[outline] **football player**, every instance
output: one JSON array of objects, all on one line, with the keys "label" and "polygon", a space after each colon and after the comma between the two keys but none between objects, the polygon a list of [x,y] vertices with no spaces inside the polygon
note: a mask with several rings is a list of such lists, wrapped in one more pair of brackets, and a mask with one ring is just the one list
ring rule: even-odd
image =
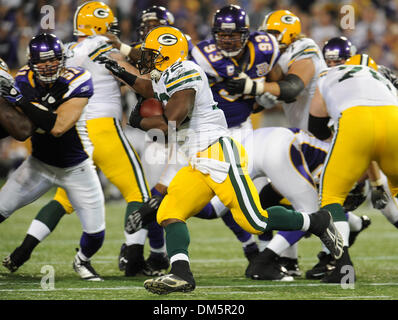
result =
[{"label": "football player", "polygon": [[[34,133],[35,127],[31,120],[22,112],[9,103],[6,99],[0,97],[0,139],[10,136],[19,141],[24,141]],[[4,60],[0,58],[0,87],[3,80],[7,83],[14,80],[9,72],[9,69],[7,65]],[[0,214],[0,222],[3,218]]]},{"label": "football player", "polygon": [[[90,138],[85,126],[78,122],[93,92],[93,84],[90,72],[80,67],[66,67],[63,44],[55,35],[45,33],[35,36],[28,45],[29,54],[28,65],[20,69],[15,78],[16,86],[10,81],[7,86],[3,81],[1,88],[1,96],[18,106],[38,128],[32,136],[32,153],[10,177],[0,191],[0,215],[7,219],[13,212],[37,199],[55,185],[62,188],[66,191],[82,225],[83,231],[80,242],[80,247],[73,261],[73,267],[80,277],[86,280],[97,281],[102,280],[90,263],[90,258],[102,247],[105,231],[105,211],[104,198],[99,180],[90,156]],[[2,263],[12,272],[19,267],[9,255]],[[40,224],[35,233],[47,232],[45,224],[36,219],[31,228]]]},{"label": "football player", "polygon": [[[191,271],[188,254],[189,236],[186,220],[197,213],[216,195],[228,206],[238,224],[250,233],[259,234],[272,229],[301,230],[317,234],[338,258],[342,252],[340,238],[327,211],[322,211],[309,215],[279,207],[273,207],[266,210],[261,208],[257,191],[247,172],[246,154],[243,147],[236,141],[230,137],[223,111],[218,108],[211,91],[206,74],[196,63],[187,60],[188,50],[188,41],[178,29],[171,27],[159,27],[154,29],[147,35],[144,45],[141,49],[141,58],[138,66],[141,74],[150,73],[152,81],[137,77],[129,84],[146,98],[154,95],[165,104],[163,115],[144,118],[140,116],[138,107],[130,115],[129,123],[133,126],[148,130],[156,128],[161,130],[165,133],[185,130],[183,134],[187,138],[181,147],[190,160],[190,165],[183,167],[173,179],[157,212],[156,219],[165,229],[167,250],[171,263],[170,274],[143,282],[145,288],[153,293],[164,294],[177,291],[186,292],[194,290],[195,281]],[[139,210],[129,216],[126,228],[127,232],[134,232],[156,217],[154,213]],[[127,72],[108,60],[105,65],[116,74]]]},{"label": "football player", "polygon": [[387,79],[377,73],[377,64],[367,55],[365,62],[363,55],[355,55],[346,61],[345,65],[334,67],[321,73],[310,109],[311,114],[317,117],[325,117],[329,116],[334,120],[336,129],[333,136],[332,146],[327,158],[321,175],[320,188],[320,204],[322,208],[326,208],[331,211],[337,228],[342,231],[344,242],[344,253],[336,262],[336,268],[322,279],[323,282],[332,283],[341,283],[343,276],[347,273],[341,268],[351,266],[350,280],[355,282],[355,272],[348,251],[348,224],[342,206],[345,198],[353,186],[365,172],[372,161],[376,161],[391,183],[391,191],[394,197],[397,193],[398,181],[398,167],[395,160],[398,155],[396,143],[398,114],[398,103],[395,89]]},{"label": "football player", "polygon": [[[76,9],[74,20],[74,34],[77,38],[77,42],[68,44],[66,65],[82,66],[91,72],[94,91],[78,123],[87,130],[87,134],[91,143],[92,156],[94,163],[104,174],[120,191],[127,203],[125,213],[126,217],[150,198],[151,194],[138,156],[126,137],[121,127],[122,113],[121,97],[119,81],[97,60],[103,55],[112,54],[123,60],[122,55],[105,41],[109,40],[103,35],[116,20],[112,11],[107,5],[101,2],[91,1],[83,4]],[[13,272],[26,261],[27,261],[35,247],[51,233],[65,213],[79,212],[77,208],[73,205],[70,197],[63,188],[58,188],[54,198],[41,209],[32,223],[22,244],[17,248],[5,259],[13,265]],[[128,235],[126,232],[127,256],[134,254],[133,245],[141,235]],[[144,261],[138,270],[128,266],[125,271],[126,276],[134,275],[143,269]],[[146,268],[146,272],[151,273],[150,269]],[[145,233],[144,229],[139,233]],[[86,276],[81,272],[82,277]]]}]

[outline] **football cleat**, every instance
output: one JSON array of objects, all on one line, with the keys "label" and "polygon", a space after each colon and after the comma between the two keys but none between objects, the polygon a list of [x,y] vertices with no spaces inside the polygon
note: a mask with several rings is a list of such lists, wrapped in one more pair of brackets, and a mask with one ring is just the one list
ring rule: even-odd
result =
[{"label": "football cleat", "polygon": [[12,273],[18,270],[19,266],[16,265],[12,260],[10,255],[6,257],[5,257],[2,262],[3,266],[9,270]]},{"label": "football cleat", "polygon": [[[341,235],[334,225],[333,219],[330,212],[326,209],[322,209],[317,212],[312,214],[311,213],[312,218],[318,219],[319,223],[323,230],[319,232],[319,231],[315,234],[319,237],[326,247],[331,253],[333,257],[337,260],[342,256],[343,252],[343,239]],[[324,229],[323,226],[327,226]],[[318,225],[314,227],[319,227]]]},{"label": "football cleat", "polygon": [[371,219],[365,215],[364,215],[360,217],[362,221],[362,226],[360,230],[358,231],[350,231],[349,238],[349,247],[351,247],[354,243],[358,235],[371,224]]},{"label": "football cleat", "polygon": [[322,278],[329,272],[335,269],[335,261],[331,255],[323,251],[320,251],[317,256],[319,260],[319,262],[311,269],[307,271],[305,275],[307,280],[308,279],[315,279],[317,280]]},{"label": "football cleat", "polygon": [[[346,283],[348,279],[349,280],[353,283],[355,282],[356,278],[355,272],[353,266],[353,264],[350,258],[347,247],[345,247],[342,257],[338,260],[336,261],[336,265],[334,269],[326,274],[321,280],[321,282],[326,283]],[[347,273],[349,271],[348,267],[351,266],[353,271],[351,275]]]},{"label": "football cleat", "polygon": [[278,260],[279,264],[284,267],[287,271],[287,274],[290,276],[297,277],[301,277],[302,273],[300,269],[299,270],[298,259],[296,259],[285,257],[280,257]]},{"label": "football cleat", "polygon": [[157,278],[145,280],[144,285],[145,289],[153,293],[161,295],[164,294],[168,294],[174,292],[189,292],[195,289],[195,283],[189,283],[188,281],[184,280],[178,276],[173,274],[167,274]]},{"label": "football cleat", "polygon": [[79,258],[78,254],[76,254],[76,255],[73,262],[73,268],[79,275],[83,280],[94,281],[103,281],[103,280],[94,269],[91,265],[90,261],[84,261]]},{"label": "football cleat", "polygon": [[124,243],[123,243],[120,249],[120,251],[118,259],[118,266],[120,271],[125,271],[126,267],[128,261],[126,255],[126,251],[127,245]]},{"label": "football cleat", "polygon": [[288,275],[286,267],[281,266],[276,260],[272,260],[265,264],[254,262],[251,272],[251,278],[254,280],[262,280],[283,281],[294,281],[293,277]]},{"label": "football cleat", "polygon": [[156,272],[161,273],[161,270],[166,270],[168,269],[170,265],[170,261],[167,255],[168,254],[153,252],[151,251],[146,263],[151,270],[152,268],[153,272]]},{"label": "football cleat", "polygon": [[259,251],[256,243],[252,243],[254,244],[251,244],[244,249],[244,252],[245,256],[249,262],[249,263],[245,271],[245,276],[248,278],[250,278],[252,274],[253,263],[255,260],[255,259],[259,253]]}]

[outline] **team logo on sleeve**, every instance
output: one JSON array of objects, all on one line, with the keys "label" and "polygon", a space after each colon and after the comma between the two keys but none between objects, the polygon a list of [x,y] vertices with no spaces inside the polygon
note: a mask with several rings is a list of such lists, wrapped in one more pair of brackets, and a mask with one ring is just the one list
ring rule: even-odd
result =
[{"label": "team logo on sleeve", "polygon": [[158,42],[163,45],[167,46],[171,46],[177,43],[178,41],[177,37],[175,35],[167,33],[163,34],[158,37]]},{"label": "team logo on sleeve", "polygon": [[102,18],[107,18],[109,16],[109,12],[106,10],[102,8],[99,8],[95,9],[93,13],[95,17]]}]

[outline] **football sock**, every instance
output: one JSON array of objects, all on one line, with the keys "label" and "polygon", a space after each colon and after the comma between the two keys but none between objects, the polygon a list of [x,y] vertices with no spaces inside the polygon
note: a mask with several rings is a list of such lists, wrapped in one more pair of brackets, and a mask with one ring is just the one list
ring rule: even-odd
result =
[{"label": "football sock", "polygon": [[[35,220],[39,221],[42,223],[52,232],[66,212],[62,205],[57,201],[56,200],[52,200],[44,206],[40,210],[35,218]],[[30,230],[30,234],[36,236],[34,232],[34,226],[32,226]],[[45,237],[41,238],[39,237],[35,237],[42,241]]]},{"label": "football sock", "polygon": [[285,250],[279,255],[282,257],[284,257],[292,259],[298,259],[298,244],[296,241],[296,243],[292,245]]},{"label": "football sock", "polygon": [[248,241],[252,238],[251,234],[244,230],[237,224],[233,218],[232,213],[229,211],[221,217],[224,222],[230,229],[235,235],[239,241],[244,242]]},{"label": "football sock", "polygon": [[292,245],[293,245],[300,239],[304,236],[305,232],[301,231],[281,231],[276,234],[270,242],[267,247],[273,251],[277,254],[280,255],[287,249]]},{"label": "football sock", "polygon": [[352,231],[357,232],[361,230],[362,226],[362,219],[358,216],[350,212],[348,212],[348,221],[350,229],[350,231]]},{"label": "football sock", "polygon": [[17,266],[21,266],[24,263],[30,258],[31,254],[36,246],[40,243],[40,241],[34,237],[28,234],[27,234],[21,245],[13,251],[11,255],[11,259]]},{"label": "football sock", "polygon": [[126,240],[125,241],[126,245],[131,246],[129,245],[136,244],[144,245],[147,238],[148,232],[149,231],[145,228],[142,228],[136,232],[132,234],[128,234],[127,232],[124,232]]},{"label": "football sock", "polygon": [[267,208],[268,216],[268,220],[267,227],[265,231],[274,230],[298,230],[305,229],[308,216],[302,213],[293,210],[287,209],[281,206],[275,206]]},{"label": "football sock", "polygon": [[150,247],[156,249],[161,248],[163,247],[165,243],[164,234],[164,229],[155,221],[154,221],[147,226],[148,232],[148,236]]},{"label": "football sock", "polygon": [[83,232],[83,233],[80,240],[80,250],[83,255],[88,259],[90,259],[101,247],[103,243],[105,236],[105,231],[101,231],[96,233],[90,234]]},{"label": "football sock", "polygon": [[168,255],[172,260],[172,257],[178,254],[182,254],[188,257],[188,248],[190,241],[190,237],[188,229],[186,224],[182,222],[177,222],[169,224],[165,227],[166,235],[166,246]]}]

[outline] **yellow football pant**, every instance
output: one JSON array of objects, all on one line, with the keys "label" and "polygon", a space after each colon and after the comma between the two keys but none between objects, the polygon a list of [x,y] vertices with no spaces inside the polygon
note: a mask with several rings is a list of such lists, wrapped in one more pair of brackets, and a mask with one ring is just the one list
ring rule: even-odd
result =
[{"label": "yellow football pant", "polygon": [[[109,181],[117,187],[123,196],[127,203],[132,202],[144,202],[148,200],[151,195],[141,164],[140,159],[123,132],[119,121],[113,118],[99,118],[86,121],[87,129],[89,137],[93,145],[93,160],[95,165],[102,171]],[[59,187],[53,199],[60,203],[68,213],[75,211],[69,202],[66,192]]]},{"label": "yellow football pant", "polygon": [[391,191],[395,196],[398,191],[398,106],[358,106],[347,109],[343,112],[338,123],[338,128],[334,136],[331,148],[325,161],[324,169],[321,177],[320,192],[321,207],[334,203],[343,204],[348,193],[361,176],[368,168],[372,160],[377,161],[381,169],[387,176],[391,185]]},{"label": "yellow football pant", "polygon": [[168,192],[161,204],[157,214],[157,220],[159,224],[168,219],[178,219],[185,222],[187,219],[196,214],[216,195],[231,211],[234,219],[242,228],[251,233],[256,234],[262,234],[267,226],[268,214],[266,210],[262,209],[257,191],[247,171],[247,159],[245,151],[241,145],[231,138],[221,138],[215,143],[203,152],[198,153],[197,157],[205,157],[227,162],[231,164],[227,178],[221,183],[217,183],[211,178],[209,174],[204,174],[198,170],[188,166],[181,169],[176,175],[168,187]]}]

